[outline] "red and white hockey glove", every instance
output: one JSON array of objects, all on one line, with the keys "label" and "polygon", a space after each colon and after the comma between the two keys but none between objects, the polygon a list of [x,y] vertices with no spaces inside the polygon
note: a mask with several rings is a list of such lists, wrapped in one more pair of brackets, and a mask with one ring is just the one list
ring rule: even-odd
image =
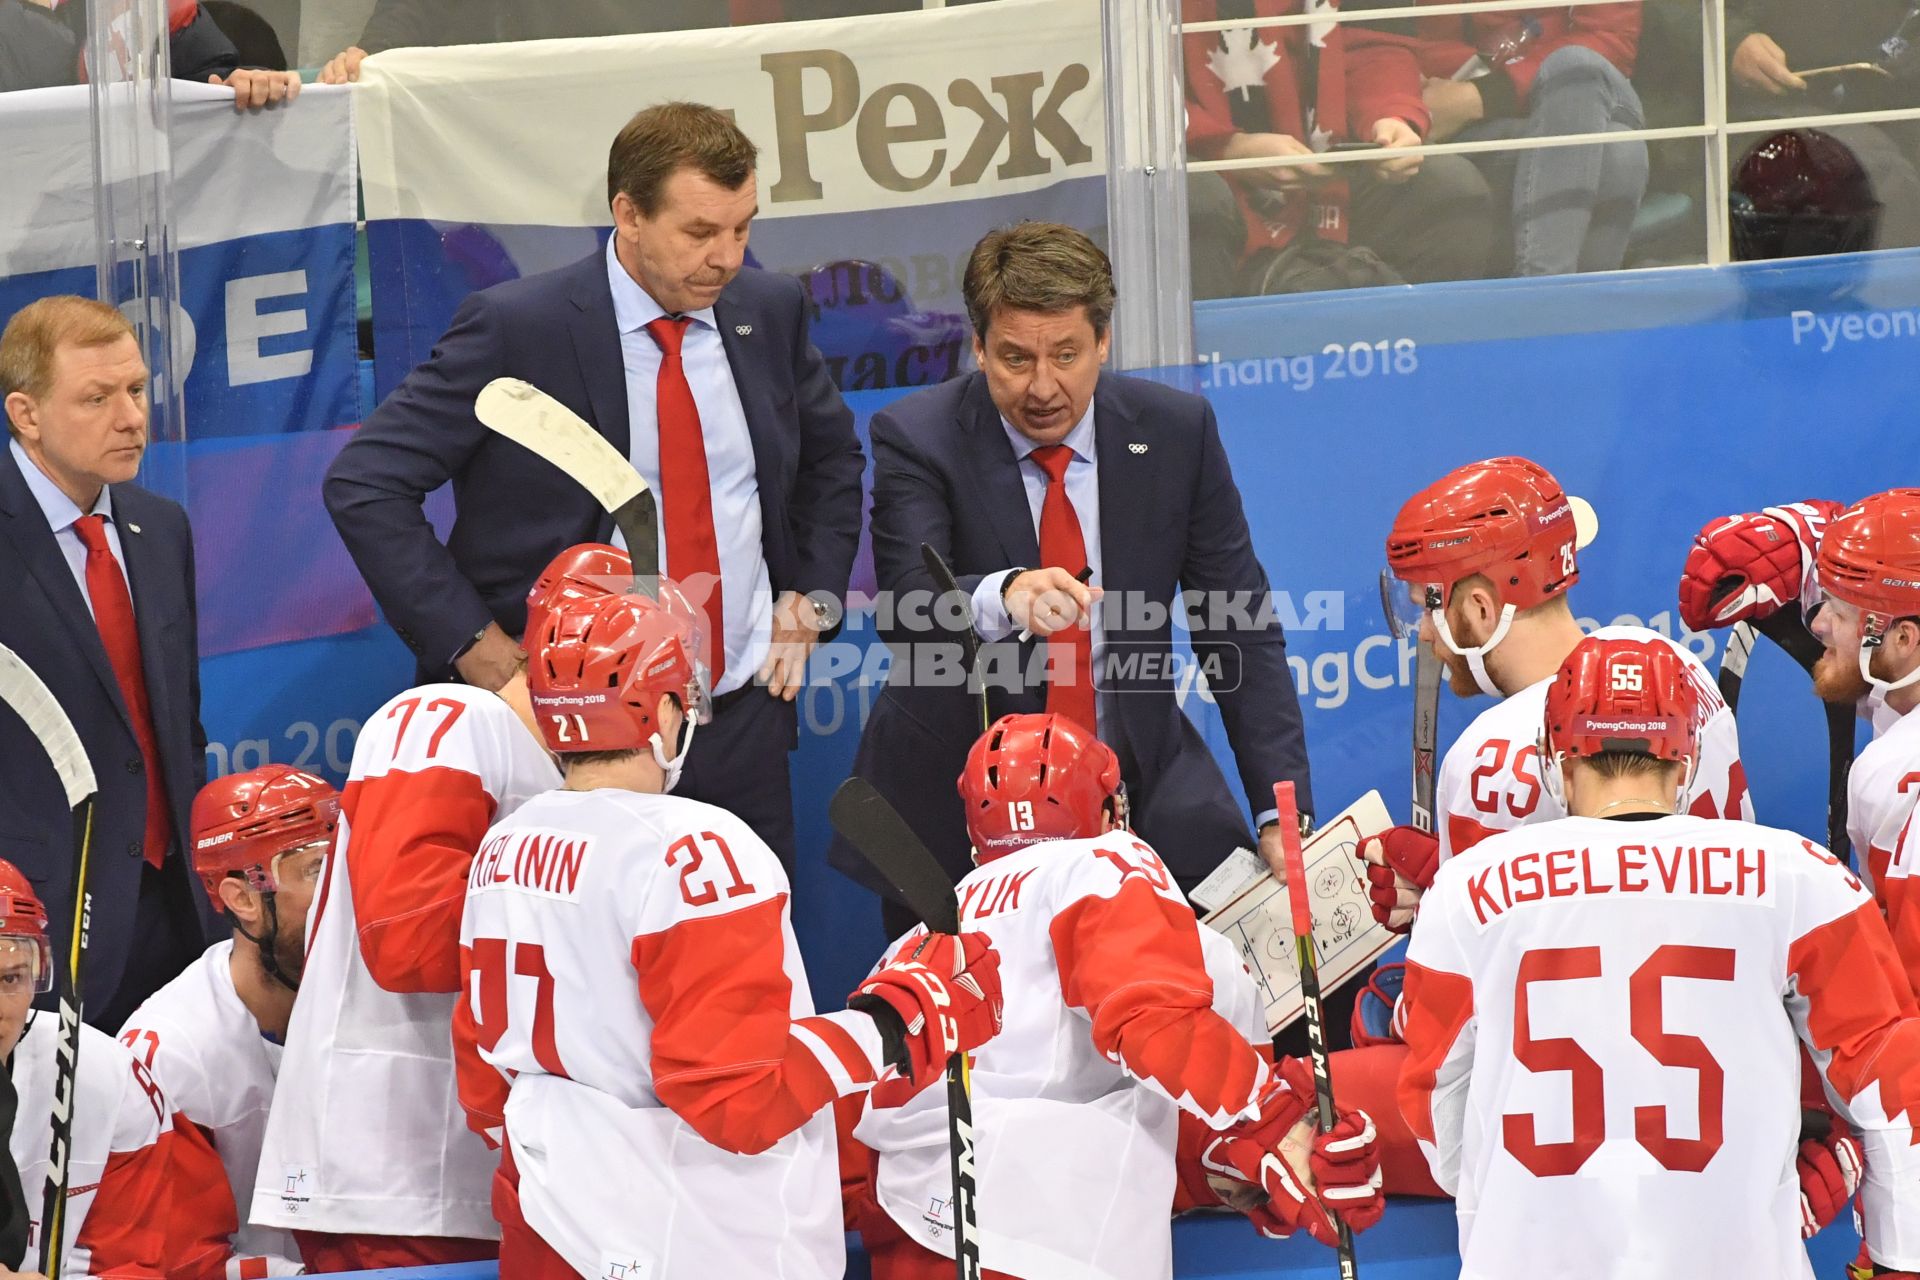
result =
[{"label": "red and white hockey glove", "polygon": [[1315,1239],[1332,1246],[1339,1237],[1331,1215],[1336,1213],[1356,1233],[1376,1224],[1384,1210],[1375,1126],[1363,1110],[1342,1112],[1331,1134],[1313,1132],[1309,1115],[1315,1097],[1311,1069],[1303,1059],[1289,1058],[1282,1061],[1259,1101],[1261,1119],[1241,1122],[1215,1136],[1201,1151],[1200,1162],[1222,1202],[1245,1213],[1263,1235],[1279,1239],[1303,1228]]},{"label": "red and white hockey glove", "polygon": [[1392,931],[1404,933],[1411,929],[1421,894],[1430,886],[1438,867],[1438,838],[1411,826],[1394,826],[1382,834],[1362,840],[1356,852],[1364,865],[1372,913],[1377,921]]},{"label": "red and white hockey glove", "polygon": [[1824,1139],[1808,1138],[1801,1142],[1796,1164],[1800,1183],[1801,1235],[1809,1240],[1839,1216],[1858,1189],[1863,1171],[1863,1158],[1858,1142],[1843,1128],[1837,1128]]},{"label": "red and white hockey glove", "polygon": [[917,1089],[941,1077],[952,1054],[971,1051],[999,1033],[1004,1009],[999,969],[1000,957],[985,934],[970,932],[959,935],[929,934],[915,947],[877,970],[860,985],[848,1002],[854,1008],[863,996],[879,1001],[897,1014],[904,1027],[904,1059],[893,1062]]},{"label": "red and white hockey glove", "polygon": [[1837,502],[1811,500],[1759,512],[1731,515],[1710,522],[1696,535],[1679,583],[1679,606],[1682,623],[1691,630],[1700,631],[1765,620],[1781,609],[1800,605],[1813,570],[1819,538],[1827,522],[1842,509]]}]

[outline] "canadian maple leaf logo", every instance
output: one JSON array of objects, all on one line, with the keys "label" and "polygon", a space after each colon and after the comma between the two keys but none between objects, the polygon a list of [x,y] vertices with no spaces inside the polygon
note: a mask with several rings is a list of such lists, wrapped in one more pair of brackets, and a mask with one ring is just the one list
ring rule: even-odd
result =
[{"label": "canadian maple leaf logo", "polygon": [[1261,40],[1254,29],[1240,28],[1222,32],[1220,47],[1208,53],[1208,67],[1220,81],[1225,92],[1241,92],[1244,101],[1250,89],[1263,87],[1266,75],[1282,60],[1276,47]]}]

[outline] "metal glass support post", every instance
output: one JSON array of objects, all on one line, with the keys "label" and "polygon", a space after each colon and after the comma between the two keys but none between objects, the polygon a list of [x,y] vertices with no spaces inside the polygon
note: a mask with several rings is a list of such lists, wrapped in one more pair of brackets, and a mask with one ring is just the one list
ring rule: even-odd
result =
[{"label": "metal glass support post", "polygon": [[169,7],[166,0],[91,0],[87,44],[94,168],[97,296],[124,311],[135,326],[149,367],[150,445],[140,473],[143,484],[184,502],[186,494],[184,378],[192,360],[193,329],[179,300],[179,267],[171,218]]},{"label": "metal glass support post", "polygon": [[1190,365],[1193,351],[1184,131],[1184,96],[1177,0],[1106,0],[1102,5],[1108,182],[1109,250],[1114,264],[1118,296],[1113,328],[1112,366],[1118,370]]}]

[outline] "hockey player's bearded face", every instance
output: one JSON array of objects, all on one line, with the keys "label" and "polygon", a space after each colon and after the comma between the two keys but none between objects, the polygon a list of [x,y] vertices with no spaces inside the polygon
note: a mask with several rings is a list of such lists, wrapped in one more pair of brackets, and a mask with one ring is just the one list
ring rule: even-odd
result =
[{"label": "hockey player's bearded face", "polygon": [[320,842],[293,850],[276,858],[273,870],[275,882],[275,935],[271,942],[279,970],[291,981],[297,983],[304,967],[306,922],[326,856],[327,843]]},{"label": "hockey player's bearded face", "polygon": [[[1859,608],[1830,597],[1812,618],[1811,629],[1825,647],[1812,672],[1816,694],[1826,702],[1843,705],[1855,704],[1872,690],[1860,673],[1858,657],[1863,617]],[[1876,675],[1883,675],[1876,668],[1884,655],[1875,654]]]},{"label": "hockey player's bearded face", "polygon": [[1004,419],[1025,438],[1040,446],[1060,444],[1085,415],[1109,348],[1110,334],[1096,332],[1084,304],[1062,312],[1041,312],[998,307],[990,314],[985,335],[974,337],[974,354],[987,381],[991,398]]},{"label": "hockey player's bearded face", "polygon": [[[1498,622],[1499,608],[1498,603],[1488,604],[1490,592],[1474,590],[1470,579],[1457,584],[1450,593],[1445,612],[1449,630],[1455,642],[1463,648],[1472,648],[1483,644],[1492,634]],[[1482,693],[1465,658],[1453,652],[1441,639],[1430,614],[1422,614],[1419,633],[1420,641],[1431,648],[1441,662],[1451,693],[1463,698],[1474,698]],[[1485,659],[1491,666],[1497,659],[1497,651]]]}]

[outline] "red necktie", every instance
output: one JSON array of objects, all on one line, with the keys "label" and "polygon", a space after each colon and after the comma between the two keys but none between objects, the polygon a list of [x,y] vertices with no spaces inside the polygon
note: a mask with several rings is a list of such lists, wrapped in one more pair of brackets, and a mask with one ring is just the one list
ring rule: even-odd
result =
[{"label": "red necktie", "polygon": [[663,352],[656,393],[660,467],[661,507],[665,521],[666,572],[706,614],[708,656],[712,687],[718,687],[725,669],[725,614],[709,472],[699,414],[681,359],[683,337],[691,319],[663,315],[645,326]]},{"label": "red necktie", "polygon": [[73,525],[86,548],[85,579],[95,621],[129,714],[142,761],[146,791],[143,849],[147,861],[156,868],[162,866],[170,840],[170,813],[141,659],[140,641],[127,582],[107,540],[103,515],[81,516]]},{"label": "red necktie", "polygon": [[[1035,448],[1029,456],[1049,477],[1040,517],[1039,548],[1043,567],[1060,567],[1076,575],[1089,564],[1080,523],[1063,481],[1074,452],[1063,444]],[[1049,682],[1047,712],[1065,715],[1090,732],[1097,732],[1096,697],[1092,676],[1092,630],[1089,622],[1082,622],[1048,637]]]}]

